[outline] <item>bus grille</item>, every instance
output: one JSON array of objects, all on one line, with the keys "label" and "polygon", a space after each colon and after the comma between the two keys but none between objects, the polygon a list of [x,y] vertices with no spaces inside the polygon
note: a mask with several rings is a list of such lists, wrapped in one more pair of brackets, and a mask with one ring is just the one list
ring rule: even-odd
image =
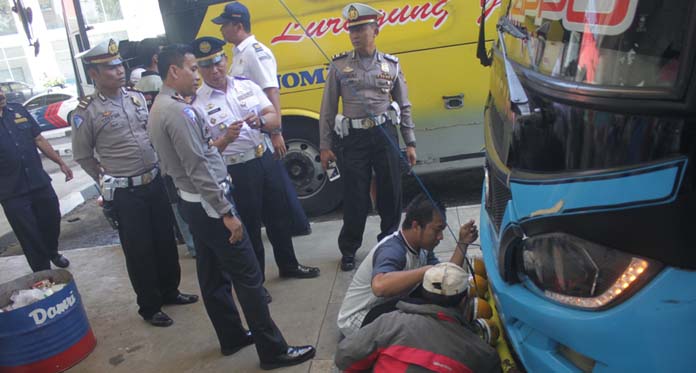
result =
[{"label": "bus grille", "polygon": [[506,187],[505,183],[498,179],[497,175],[491,174],[489,177],[489,200],[487,204],[487,209],[493,220],[496,230],[499,231],[508,201],[511,199],[511,195],[510,190]]}]

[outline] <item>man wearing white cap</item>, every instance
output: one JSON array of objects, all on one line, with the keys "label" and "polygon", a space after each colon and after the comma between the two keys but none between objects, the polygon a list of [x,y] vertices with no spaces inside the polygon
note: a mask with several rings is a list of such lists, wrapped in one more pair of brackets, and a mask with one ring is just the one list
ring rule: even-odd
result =
[{"label": "man wearing white cap", "polygon": [[[340,308],[337,323],[340,330],[344,335],[349,336],[381,315],[396,309],[396,302],[407,297],[422,283],[425,270],[440,262],[433,251],[443,238],[443,232],[446,226],[444,205],[436,201],[432,201],[424,195],[419,195],[411,201],[407,207],[404,221],[400,230],[380,241],[368,254],[358,268],[350,284]],[[478,231],[473,219],[460,227],[457,247],[449,261],[461,267],[465,259],[464,252],[469,244],[478,238]]]},{"label": "man wearing white cap", "polygon": [[[355,254],[361,245],[367,216],[371,203],[369,191],[372,175],[374,170],[377,189],[377,210],[380,216],[380,233],[376,239],[381,240],[398,229],[402,205],[401,169],[398,145],[397,125],[406,148],[406,154],[409,165],[414,166],[416,162],[416,140],[405,78],[397,57],[378,51],[374,40],[379,33],[378,19],[382,16],[379,11],[365,4],[351,3],[342,10],[354,50],[334,56],[328,72],[322,100],[319,124],[321,163],[326,170],[329,161],[335,161],[334,146],[341,151],[338,158],[344,186],[343,225],[337,242],[342,255],[341,269],[345,271],[353,270]],[[340,96],[343,107],[342,115],[338,112]]]},{"label": "man wearing white cap", "polygon": [[176,242],[173,231],[174,219],[159,171],[158,160],[146,129],[148,114],[145,99],[141,93],[125,89],[126,78],[116,40],[109,39],[76,56],[84,61],[86,71],[96,86],[94,94],[81,98],[78,106],[71,115],[73,158],[100,186],[106,209],[111,209],[115,218],[130,280],[137,297],[140,315],[153,326],[167,327],[174,321],[160,309],[165,304],[187,304],[197,302],[198,296],[179,293],[180,271]]},{"label": "man wearing white cap", "polygon": [[402,372],[406,371],[467,372],[501,372],[500,360],[495,350],[468,328],[461,307],[466,296],[469,273],[453,263],[440,263],[428,269],[423,276],[423,300],[400,301],[397,305],[398,311],[382,315],[373,322],[340,342],[335,357],[336,366],[343,371]]}]

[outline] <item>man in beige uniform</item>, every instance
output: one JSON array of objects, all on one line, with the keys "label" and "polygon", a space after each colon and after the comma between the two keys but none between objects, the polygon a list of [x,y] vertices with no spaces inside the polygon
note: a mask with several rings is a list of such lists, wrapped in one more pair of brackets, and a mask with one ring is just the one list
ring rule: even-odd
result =
[{"label": "man in beige uniform", "polygon": [[[401,213],[402,194],[399,149],[396,126],[400,125],[401,136],[406,146],[406,156],[411,167],[416,164],[414,125],[411,118],[411,105],[408,98],[406,82],[397,57],[377,51],[374,38],[380,33],[377,21],[380,14],[376,9],[360,3],[351,3],[343,9],[343,16],[346,20],[351,42],[355,49],[335,56],[330,66],[324,90],[320,116],[320,144],[322,165],[326,170],[328,161],[337,160],[333,150],[334,144],[340,149],[339,168],[344,182],[344,224],[338,239],[339,248],[342,254],[341,268],[345,271],[354,269],[354,255],[361,245],[366,219],[370,205],[369,189],[373,169],[376,177],[377,187],[377,209],[381,219],[381,232],[378,236],[378,241],[397,230]],[[343,98],[343,114],[337,116],[339,97]]]},{"label": "man in beige uniform", "polygon": [[[125,256],[128,273],[136,295],[140,315],[154,326],[170,326],[174,321],[160,309],[164,304],[185,304],[197,302],[198,296],[179,293],[180,271],[177,250],[173,229],[173,216],[160,175],[156,156],[145,127],[148,119],[148,112],[143,94],[125,89],[125,71],[121,61],[116,42],[112,39],[103,42],[77,56],[82,58],[87,72],[95,83],[96,89],[93,95],[81,98],[78,106],[71,116],[73,157],[88,174],[101,186],[106,208],[113,209],[117,220],[120,240]],[[95,158],[95,149],[99,157]]]}]

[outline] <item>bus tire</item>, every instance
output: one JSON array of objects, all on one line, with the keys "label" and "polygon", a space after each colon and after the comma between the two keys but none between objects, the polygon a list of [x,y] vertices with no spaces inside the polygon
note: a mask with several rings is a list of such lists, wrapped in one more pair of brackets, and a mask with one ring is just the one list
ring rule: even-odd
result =
[{"label": "bus tire", "polygon": [[318,121],[309,118],[297,117],[283,117],[283,134],[288,152],[283,161],[292,182],[295,186],[301,204],[307,216],[319,216],[330,212],[336,209],[342,201],[342,179],[330,182],[322,168],[320,160]]}]

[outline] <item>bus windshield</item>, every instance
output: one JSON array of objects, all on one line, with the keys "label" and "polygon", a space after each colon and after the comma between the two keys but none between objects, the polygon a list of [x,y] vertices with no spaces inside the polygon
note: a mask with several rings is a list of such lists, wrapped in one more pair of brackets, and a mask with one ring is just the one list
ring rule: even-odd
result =
[{"label": "bus windshield", "polygon": [[687,43],[690,10],[693,2],[689,0],[543,0],[536,1],[512,0],[508,18],[527,31],[530,39],[524,40],[505,35],[509,58],[544,75],[568,81],[592,85],[627,87],[670,88],[676,86],[679,69],[687,67],[683,60]]}]

